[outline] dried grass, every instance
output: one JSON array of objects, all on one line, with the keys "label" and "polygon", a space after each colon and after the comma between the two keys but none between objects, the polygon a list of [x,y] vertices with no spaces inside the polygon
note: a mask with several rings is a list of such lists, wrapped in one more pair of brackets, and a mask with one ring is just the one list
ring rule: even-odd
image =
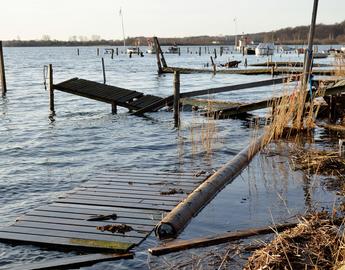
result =
[{"label": "dried grass", "polygon": [[345,255],[343,247],[343,235],[342,230],[337,222],[337,226],[326,212],[322,212],[311,215],[300,221],[299,225],[282,233],[278,234],[274,240],[263,248],[255,251],[248,261],[244,268],[246,270],[257,270],[261,269],[274,270],[287,269],[291,270],[298,269],[333,269],[334,266],[341,264],[344,259]]}]

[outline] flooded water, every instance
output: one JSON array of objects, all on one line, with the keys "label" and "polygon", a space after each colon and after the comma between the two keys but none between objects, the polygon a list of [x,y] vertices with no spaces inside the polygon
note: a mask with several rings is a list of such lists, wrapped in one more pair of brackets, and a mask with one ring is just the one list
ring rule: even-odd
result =
[{"label": "flooded water", "polygon": [[[247,145],[251,138],[252,131],[244,120],[218,120],[211,154],[194,136],[199,136],[206,120],[191,112],[182,112],[182,126],[179,131],[173,128],[172,112],[149,113],[150,118],[133,117],[124,109],[119,109],[118,115],[112,115],[110,105],[55,91],[56,116],[52,122],[48,117],[48,95],[43,86],[43,65],[53,64],[55,83],[75,77],[103,82],[101,58],[96,55],[96,47],[80,48],[80,57],[76,52],[76,48],[4,48],[8,91],[7,97],[0,100],[0,226],[9,225],[19,216],[36,207],[46,204],[65,192],[92,178],[99,170],[120,169],[139,169],[180,172],[217,169]],[[263,181],[260,163],[256,157],[253,167],[257,169],[246,171],[217,196],[189,225],[180,237],[185,238],[270,223],[272,210],[277,221],[286,217],[286,207],[280,203],[271,209],[269,205],[277,200],[276,190],[265,189],[266,185],[273,185],[290,198],[287,206],[294,209],[293,213],[305,211],[306,205],[301,182],[291,180],[271,182]],[[130,59],[123,53],[113,59],[104,54],[107,80],[108,84],[159,96],[172,95],[173,79],[171,74],[157,76],[155,55],[146,55],[142,58],[135,56]],[[271,78],[265,75],[253,76],[197,74],[181,75],[181,92],[204,89]],[[21,264],[74,255],[73,254],[44,250],[31,246],[12,246],[0,243],[0,268],[13,263]],[[136,251],[134,260],[98,264],[86,269],[148,269],[146,249],[157,244],[155,236],[150,236]],[[220,94],[213,98],[242,102],[259,101],[282,91],[280,85]],[[200,68],[209,61],[209,54],[197,55],[198,47],[191,49],[195,54],[185,54],[186,48],[182,48],[182,55],[166,55],[167,65]],[[272,59],[279,61],[302,61],[304,56],[276,54]],[[253,192],[247,188],[254,176],[259,178],[255,198],[249,198]],[[217,62],[236,59],[244,61],[240,54],[224,54]],[[267,61],[265,57],[248,56],[248,64]],[[328,201],[332,199],[333,194],[324,194],[316,189],[317,196]],[[287,168],[285,177],[290,177]],[[303,176],[293,175],[298,179]],[[332,61],[328,59],[319,62]],[[263,115],[265,110],[258,113]]]}]

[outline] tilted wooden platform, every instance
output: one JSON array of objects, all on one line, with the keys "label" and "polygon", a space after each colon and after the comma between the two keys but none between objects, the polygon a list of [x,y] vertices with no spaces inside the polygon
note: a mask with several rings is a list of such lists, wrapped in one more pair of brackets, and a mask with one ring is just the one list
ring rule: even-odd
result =
[{"label": "tilted wooden platform", "polygon": [[[8,227],[0,228],[0,241],[9,243],[32,244],[48,247],[97,252],[103,251],[112,252],[126,252],[132,247],[141,243],[153,230],[156,224],[161,220],[162,216],[171,210],[201,183],[205,180],[206,176],[195,176],[191,174],[186,174],[155,172],[114,172],[102,173],[50,204],[35,209],[18,218],[16,222]],[[117,225],[121,224],[129,226],[133,229],[125,233],[104,231],[99,230],[98,226]],[[107,216],[112,218],[105,220],[92,221],[89,219],[99,219],[100,215]]]},{"label": "tilted wooden platform", "polygon": [[[126,89],[113,86],[92,81],[78,78],[74,78],[69,80],[62,82],[53,86],[55,90],[58,90],[72,94],[111,104],[114,106],[119,106],[127,108],[132,111],[132,110],[136,111],[142,109],[160,101],[164,99],[153,95],[146,95],[143,93]],[[153,107],[150,111],[156,111],[165,106],[167,104],[162,104]]]}]

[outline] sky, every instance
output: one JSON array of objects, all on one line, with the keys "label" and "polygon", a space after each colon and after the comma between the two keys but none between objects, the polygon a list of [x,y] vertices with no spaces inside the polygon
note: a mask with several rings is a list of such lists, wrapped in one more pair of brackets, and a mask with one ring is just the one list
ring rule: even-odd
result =
[{"label": "sky", "polygon": [[[122,31],[120,9],[122,10],[126,37],[145,36],[172,37],[178,37],[204,35],[231,35],[241,33],[251,33],[275,30],[285,27],[310,24],[313,0],[290,0],[286,1],[276,0],[214,0],[210,1],[200,0],[175,0],[171,1],[163,0],[89,0],[0,0],[0,8],[1,12],[0,19],[0,39],[4,40],[19,39],[23,40],[34,39],[41,39],[43,35],[49,35],[52,39],[67,40],[72,36],[88,36],[97,35],[107,39],[122,39]],[[317,22],[329,24],[345,20],[345,0],[319,0],[319,6]]]}]

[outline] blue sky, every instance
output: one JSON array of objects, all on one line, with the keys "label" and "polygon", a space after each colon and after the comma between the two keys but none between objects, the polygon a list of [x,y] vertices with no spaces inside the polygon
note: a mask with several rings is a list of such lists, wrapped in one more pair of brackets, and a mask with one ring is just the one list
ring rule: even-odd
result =
[{"label": "blue sky", "polygon": [[[310,23],[313,0],[292,0],[288,1],[270,0],[214,0],[210,1],[200,0],[176,0],[170,1],[160,0],[29,0],[1,0],[0,33],[0,39],[7,40],[19,37],[23,39],[39,39],[44,35],[49,35],[53,38],[67,40],[73,35],[84,36],[99,35],[107,39],[122,39],[121,19],[119,15],[120,6],[122,7],[126,36],[144,36],[179,37],[197,35],[231,35],[235,33],[235,28],[234,18],[237,18],[237,33],[249,33],[273,30],[289,26],[306,25]],[[318,17],[317,21],[328,24],[345,20],[345,0],[320,0]]]}]

